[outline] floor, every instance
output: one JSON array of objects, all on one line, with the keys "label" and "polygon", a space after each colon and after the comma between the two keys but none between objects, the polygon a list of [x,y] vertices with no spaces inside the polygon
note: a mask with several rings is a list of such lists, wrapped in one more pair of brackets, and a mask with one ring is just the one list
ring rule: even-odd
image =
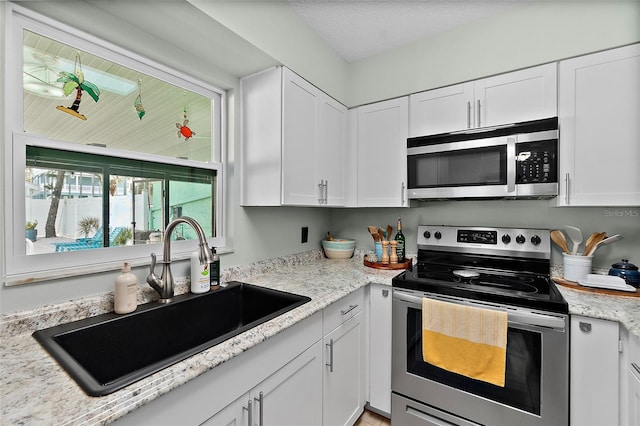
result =
[{"label": "floor", "polygon": [[367,410],[364,411],[364,412],[356,422],[354,426],[390,426],[390,420],[387,418]]}]

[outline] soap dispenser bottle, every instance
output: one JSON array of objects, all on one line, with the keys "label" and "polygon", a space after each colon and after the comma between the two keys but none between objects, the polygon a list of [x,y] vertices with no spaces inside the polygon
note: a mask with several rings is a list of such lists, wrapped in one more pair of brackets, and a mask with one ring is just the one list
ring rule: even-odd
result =
[{"label": "soap dispenser bottle", "polygon": [[201,265],[198,251],[192,253],[191,258],[191,278],[190,291],[195,294],[208,292],[210,288],[210,265],[207,263]]},{"label": "soap dispenser bottle", "polygon": [[117,314],[125,314],[135,311],[137,307],[137,290],[138,286],[137,277],[131,271],[130,263],[125,262],[121,269],[121,274],[117,277],[115,282],[114,303],[114,309]]},{"label": "soap dispenser bottle", "polygon": [[216,252],[216,248],[211,246],[211,250],[213,255],[213,261],[210,265],[210,287],[216,287],[220,285],[220,256]]}]

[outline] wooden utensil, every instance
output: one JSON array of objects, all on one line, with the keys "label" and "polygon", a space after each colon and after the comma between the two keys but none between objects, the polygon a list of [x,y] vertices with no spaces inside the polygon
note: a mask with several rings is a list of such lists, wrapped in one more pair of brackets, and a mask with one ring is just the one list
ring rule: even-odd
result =
[{"label": "wooden utensil", "polygon": [[378,228],[378,231],[377,231],[380,238],[380,241],[384,241],[385,240],[384,231],[382,228]]},{"label": "wooden utensil", "polygon": [[619,234],[615,234],[615,235],[605,238],[600,241],[596,244],[594,246],[591,252],[592,254],[599,247],[603,245],[606,245],[620,240],[624,238]]},{"label": "wooden utensil", "polygon": [[592,254],[595,249],[595,248],[602,240],[606,238],[606,233],[604,232],[599,232],[601,233],[596,232],[594,236],[589,238],[587,241],[583,255],[588,256],[592,255]]},{"label": "wooden utensil", "polygon": [[552,230],[550,233],[551,240],[559,247],[560,247],[563,252],[567,254],[571,254],[571,253],[567,245],[566,239],[562,231],[555,229],[557,230]]},{"label": "wooden utensil", "polygon": [[391,241],[392,237],[393,227],[390,225],[388,225],[387,228],[387,240],[390,241]]},{"label": "wooden utensil", "polygon": [[596,231],[597,232],[594,232],[589,236],[585,242],[585,254],[586,252],[586,247],[590,245],[592,243],[593,239],[597,237],[600,233]]},{"label": "wooden utensil", "polygon": [[368,226],[368,230],[372,236],[374,240],[374,242],[381,241],[377,238],[379,238],[376,226]]}]

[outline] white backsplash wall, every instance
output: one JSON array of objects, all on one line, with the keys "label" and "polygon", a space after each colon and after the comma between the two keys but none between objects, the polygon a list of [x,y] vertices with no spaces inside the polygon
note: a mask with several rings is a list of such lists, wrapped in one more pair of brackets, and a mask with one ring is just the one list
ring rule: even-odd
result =
[{"label": "white backsplash wall", "polygon": [[[416,207],[402,209],[398,208],[333,209],[331,219],[332,233],[341,237],[356,238],[356,248],[373,249],[373,241],[367,229],[368,224],[383,227],[389,224],[394,227],[394,236],[398,215],[402,218],[403,228],[408,253],[416,253],[416,231],[418,225],[457,225],[503,227],[517,227],[551,229],[561,229],[566,225],[578,226],[586,237],[594,231],[605,232],[609,235],[622,234],[623,240],[610,245],[600,247],[594,255],[593,268],[607,268],[622,258],[626,258],[636,265],[640,265],[640,207],[579,207],[563,208],[553,207],[554,200],[495,200],[477,201],[466,200],[462,201],[445,201],[423,202]],[[562,265],[561,251],[552,244],[552,263]]]}]

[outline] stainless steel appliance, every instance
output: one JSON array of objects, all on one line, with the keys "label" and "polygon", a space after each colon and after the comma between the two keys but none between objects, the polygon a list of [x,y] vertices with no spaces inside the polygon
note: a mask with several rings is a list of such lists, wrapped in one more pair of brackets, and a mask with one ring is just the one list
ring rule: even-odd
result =
[{"label": "stainless steel appliance", "polygon": [[546,119],[507,125],[428,136],[409,138],[407,144],[408,198],[413,199],[485,198],[550,198],[558,195],[557,163],[558,141],[558,118]]},{"label": "stainless steel appliance", "polygon": [[[548,230],[474,227],[418,226],[418,260],[412,268],[393,278],[392,324],[392,424],[406,426],[421,425],[568,425],[569,322],[568,306],[550,279],[550,234]],[[432,298],[453,303],[506,311],[508,315],[505,386],[501,387],[444,370],[422,360],[422,298]]]}]

